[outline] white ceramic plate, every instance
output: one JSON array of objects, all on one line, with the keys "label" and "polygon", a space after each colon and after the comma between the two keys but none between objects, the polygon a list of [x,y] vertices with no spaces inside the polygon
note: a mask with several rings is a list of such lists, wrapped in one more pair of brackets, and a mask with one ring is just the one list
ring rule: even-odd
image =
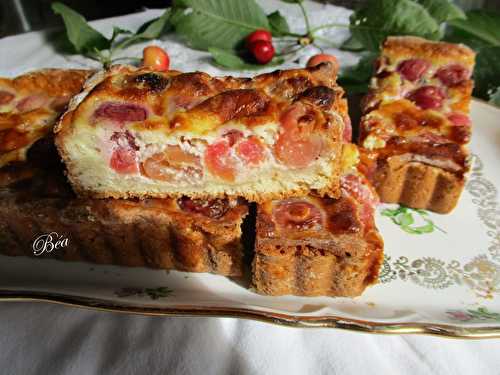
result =
[{"label": "white ceramic plate", "polygon": [[[500,212],[498,186],[500,186],[500,110],[475,100],[471,109],[474,129],[471,147],[474,157],[473,169],[458,206],[450,215],[428,214],[428,218],[439,228],[430,233],[408,234],[381,212],[397,206],[383,206],[378,209],[377,224],[385,240],[385,261],[380,274],[381,282],[367,290],[363,296],[353,299],[340,298],[272,297],[260,296],[245,288],[245,282],[208,274],[197,274],[66,262],[44,259],[0,256],[0,300],[40,300],[100,309],[145,314],[170,315],[204,315],[248,318],[301,327],[335,327],[362,331],[392,333],[425,333],[459,337],[500,337]],[[414,226],[420,226],[418,213],[412,212],[416,220]]]}]

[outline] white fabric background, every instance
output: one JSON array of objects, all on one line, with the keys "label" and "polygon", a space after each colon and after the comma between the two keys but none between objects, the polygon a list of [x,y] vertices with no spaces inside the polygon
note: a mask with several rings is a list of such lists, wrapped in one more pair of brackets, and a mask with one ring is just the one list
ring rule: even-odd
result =
[{"label": "white fabric background", "polygon": [[[330,374],[340,373],[355,374],[377,373],[392,374],[500,374],[500,340],[468,341],[416,336],[381,336],[326,329],[298,329],[274,326],[270,324],[233,319],[144,317],[91,311],[42,303],[5,303],[0,303],[0,374],[126,374],[130,373],[163,374]],[[79,57],[65,57],[59,54],[45,42],[46,33],[32,33],[0,40],[0,75],[12,76],[30,69],[42,67],[88,67],[90,62]],[[173,68],[183,70],[203,69],[213,74],[222,73],[207,63],[206,55],[186,48],[175,37],[155,42],[165,47],[171,56]],[[338,21],[346,22],[349,12],[344,9],[308,3],[314,25]],[[106,33],[113,24],[134,29],[158,12],[149,12],[97,22],[96,26]],[[261,1],[268,12],[278,8],[286,14],[292,26],[300,31],[302,24],[297,8],[274,1]],[[348,35],[346,29],[330,30],[327,36],[338,44]],[[335,51],[342,65],[354,62],[356,57],[351,54]],[[126,52],[127,56],[139,56],[144,45],[136,45]],[[305,50],[300,60],[302,65],[316,50],[312,48]]]},{"label": "white fabric background", "polygon": [[469,341],[420,336],[384,336],[325,329],[301,329],[275,326],[270,324],[234,319],[149,317],[91,311],[42,303],[0,303],[0,374],[161,374],[236,374],[240,375],[253,374],[411,374],[500,374],[500,340]]}]

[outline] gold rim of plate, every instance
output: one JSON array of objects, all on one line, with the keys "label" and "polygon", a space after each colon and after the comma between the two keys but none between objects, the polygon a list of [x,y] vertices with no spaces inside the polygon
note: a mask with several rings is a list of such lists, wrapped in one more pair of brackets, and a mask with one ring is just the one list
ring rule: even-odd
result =
[{"label": "gold rim of plate", "polygon": [[500,338],[500,326],[467,327],[448,324],[420,323],[398,323],[394,322],[380,323],[331,315],[331,316],[306,317],[289,314],[277,313],[240,308],[230,308],[201,306],[197,307],[187,306],[165,307],[129,305],[93,298],[43,292],[0,290],[0,302],[44,302],[99,311],[125,313],[150,316],[205,317],[219,317],[240,318],[296,328],[335,328],[352,331],[381,334],[419,334],[462,339],[473,339]]}]

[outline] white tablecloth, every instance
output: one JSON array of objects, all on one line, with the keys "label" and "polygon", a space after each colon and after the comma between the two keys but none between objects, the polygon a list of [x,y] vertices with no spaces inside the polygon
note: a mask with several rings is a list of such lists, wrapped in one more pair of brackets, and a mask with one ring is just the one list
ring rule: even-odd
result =
[{"label": "white tablecloth", "polygon": [[326,329],[301,329],[275,326],[270,324],[235,319],[146,317],[86,310],[43,303],[0,303],[0,374],[127,374],[131,373],[150,374],[288,374],[426,374],[500,374],[500,340],[469,341],[419,336],[385,336]]},{"label": "white tablecloth", "polygon": [[[202,374],[322,374],[345,373],[425,374],[434,373],[445,374],[500,373],[500,340],[476,341],[451,340],[439,338],[410,336],[379,336],[326,329],[299,329],[280,327],[269,324],[234,319],[145,317],[90,311],[42,303],[0,303],[0,374],[56,374],[63,373],[86,374],[169,373]],[[0,40],[0,75],[12,76],[30,69],[42,67],[85,67],[92,66],[90,61],[77,57],[63,57],[46,43],[46,33],[32,33]],[[189,70],[201,69],[213,74],[222,74],[216,67],[207,64],[206,54],[188,49],[173,36],[157,42],[169,51],[174,69]],[[314,24],[348,20],[349,10],[308,3]],[[113,24],[133,29],[160,12],[150,11],[144,13],[97,22],[97,27],[109,33]],[[285,13],[296,30],[303,26],[297,7],[273,1],[262,2],[268,12],[278,7]],[[348,35],[346,30],[330,30],[329,39],[338,43]],[[353,54],[335,51],[342,65],[354,62],[356,58]],[[135,45],[124,53],[129,56],[139,56],[144,45]],[[303,51],[300,61],[301,65],[317,51],[313,47]]]}]

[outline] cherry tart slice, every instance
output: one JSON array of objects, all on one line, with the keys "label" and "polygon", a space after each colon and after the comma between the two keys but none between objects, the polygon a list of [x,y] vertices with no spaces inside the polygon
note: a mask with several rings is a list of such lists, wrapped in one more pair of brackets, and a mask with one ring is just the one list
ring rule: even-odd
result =
[{"label": "cherry tart slice", "polygon": [[273,72],[252,78],[212,77],[204,73],[156,72],[124,66],[115,66],[110,71],[98,73],[87,83],[83,94],[74,99],[56,129],[56,143],[67,168],[70,181],[79,194],[100,198],[157,197],[173,197],[188,196],[192,198],[243,197],[250,201],[259,201],[307,194],[312,188],[324,195],[338,196],[340,192],[339,179],[340,157],[342,138],[350,135],[350,125],[346,124],[346,102],[341,88],[336,85],[336,71],[333,65],[326,63],[313,68]]},{"label": "cherry tart slice", "polygon": [[474,67],[475,53],[464,45],[430,41],[415,37],[389,37],[384,43],[381,55],[376,64],[370,90],[362,104],[363,117],[361,122],[359,143],[362,148],[363,161],[366,173],[376,188],[383,202],[404,204],[411,207],[427,209],[446,214],[455,207],[463,189],[466,173],[469,169],[469,152],[467,146],[471,136],[471,124],[469,109],[473,84],[471,77]]},{"label": "cherry tart slice", "polygon": [[258,293],[268,295],[329,296],[336,297],[343,296],[352,297],[360,295],[367,287],[377,281],[379,269],[383,259],[383,241],[374,224],[374,210],[379,198],[364,177],[356,171],[352,171],[342,177],[342,195],[339,199],[321,198],[310,195],[306,197],[270,201],[258,205],[257,214],[255,252],[253,263],[253,286]]},{"label": "cherry tart slice", "polygon": [[53,126],[73,96],[80,92],[85,81],[92,71],[77,70],[43,69],[25,74],[12,79],[8,78],[0,78],[0,168],[8,164],[25,161],[27,152],[36,141],[52,133]]},{"label": "cherry tart slice", "polygon": [[221,275],[239,276],[243,274],[243,250],[241,225],[248,211],[245,202],[230,199],[194,200],[184,197],[177,199],[122,200],[118,199],[80,199],[76,197],[63,174],[61,166],[55,167],[50,163],[47,168],[34,170],[31,175],[19,176],[16,171],[20,166],[14,165],[10,171],[1,170],[0,177],[0,236],[0,255],[26,256],[132,267],[142,267],[193,272],[208,272]]}]

